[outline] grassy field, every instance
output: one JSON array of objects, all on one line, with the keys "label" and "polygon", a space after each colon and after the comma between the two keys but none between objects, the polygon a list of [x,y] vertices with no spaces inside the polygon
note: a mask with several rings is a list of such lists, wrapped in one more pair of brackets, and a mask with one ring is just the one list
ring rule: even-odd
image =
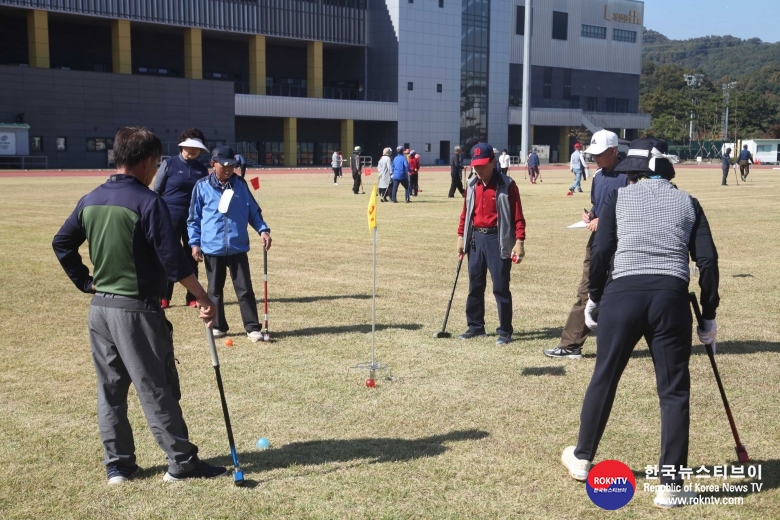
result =
[{"label": "grassy field", "polygon": [[[49,243],[81,195],[103,181],[99,178],[0,178],[6,198],[0,218],[0,304],[5,318],[0,323],[0,517],[5,518],[602,518],[605,513],[590,502],[583,484],[571,480],[558,460],[563,447],[576,442],[581,402],[594,366],[595,342],[587,341],[583,360],[546,359],[541,350],[554,347],[577,290],[587,231],[565,229],[589,202],[588,194],[564,197],[571,174],[547,171],[535,187],[519,180],[528,226],[527,259],[513,270],[515,342],[502,348],[495,345],[496,310],[491,293],[487,293],[487,340],[433,339],[440,327],[456,267],[456,230],[462,199],[447,199],[448,174],[421,174],[422,194],[411,204],[379,204],[376,356],[392,368],[393,378],[370,390],[363,385],[365,375],[348,368],[368,359],[370,349],[371,239],[366,222],[367,195],[353,196],[347,178],[336,188],[328,174],[262,176],[261,203],[275,239],[269,258],[272,344],[251,344],[244,336],[232,286],[228,290],[228,314],[235,347],[221,347],[222,371],[237,444],[249,485],[238,489],[227,479],[170,485],[162,482],[165,457],[154,442],[132,389],[129,404],[142,478],[125,486],[107,487],[96,418],[95,381],[86,326],[89,297],[78,292],[60,269]],[[658,462],[660,421],[651,360],[646,346],[640,343],[624,375],[597,460],[618,459],[637,473],[638,494],[613,518],[780,518],[780,449],[778,383],[780,372],[780,269],[776,193],[780,187],[780,172],[757,169],[743,186],[720,187],[719,170],[679,169],[677,184],[699,198],[709,218],[720,254],[722,304],[718,313],[720,369],[742,438],[752,458],[762,465],[762,491],[715,496],[744,498],[744,505],[692,507],[665,513],[652,507],[652,494],[643,491],[645,466]],[[182,405],[192,438],[208,462],[229,465],[227,439],[203,329],[177,287],[170,312],[183,391]],[[729,428],[706,355],[698,344],[692,355],[691,441],[689,466],[732,464],[736,460]],[[448,330],[464,331],[467,277],[462,272]],[[262,296],[262,256],[256,235],[250,255],[258,297]],[[254,445],[259,436],[270,438],[271,448],[260,452]]]}]

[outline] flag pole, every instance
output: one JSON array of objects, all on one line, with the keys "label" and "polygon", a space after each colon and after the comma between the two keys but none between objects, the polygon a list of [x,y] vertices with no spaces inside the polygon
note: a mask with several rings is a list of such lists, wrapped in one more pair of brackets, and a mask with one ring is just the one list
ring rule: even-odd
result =
[{"label": "flag pole", "polygon": [[376,263],[377,241],[377,228],[374,226],[373,233],[373,280],[372,303],[372,340],[371,363],[372,367],[375,366],[375,324],[376,302]]}]

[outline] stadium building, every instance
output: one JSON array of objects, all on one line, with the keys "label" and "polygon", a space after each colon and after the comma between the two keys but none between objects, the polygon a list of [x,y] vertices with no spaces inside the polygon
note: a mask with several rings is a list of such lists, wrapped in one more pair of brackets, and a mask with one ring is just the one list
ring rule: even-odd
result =
[{"label": "stadium building", "polygon": [[532,38],[530,114],[532,144],[549,146],[551,160],[568,161],[571,128],[615,129],[629,139],[649,124],[649,116],[638,112],[642,46],[643,3],[627,0],[534,0],[531,35],[524,35],[525,0],[0,0],[0,140],[0,168],[12,157],[44,157],[52,168],[106,168],[111,157],[112,138],[120,126],[135,124],[152,128],[165,144],[168,155],[176,153],[177,134],[189,126],[201,127],[211,144],[229,143],[260,165],[328,165],[333,148],[340,147],[346,156],[356,144],[377,161],[383,147],[405,144],[419,152],[425,165],[448,161],[453,147],[483,140],[517,153],[521,137],[523,42]]}]

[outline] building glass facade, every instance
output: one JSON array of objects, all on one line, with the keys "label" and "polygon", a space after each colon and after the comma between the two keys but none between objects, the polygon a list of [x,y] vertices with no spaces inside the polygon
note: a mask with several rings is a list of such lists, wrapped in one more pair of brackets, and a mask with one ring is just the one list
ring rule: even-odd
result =
[{"label": "building glass facade", "polygon": [[461,40],[461,116],[460,141],[464,147],[464,152],[468,155],[472,146],[478,142],[487,140],[489,84],[489,60],[490,0],[463,0],[462,9]]}]

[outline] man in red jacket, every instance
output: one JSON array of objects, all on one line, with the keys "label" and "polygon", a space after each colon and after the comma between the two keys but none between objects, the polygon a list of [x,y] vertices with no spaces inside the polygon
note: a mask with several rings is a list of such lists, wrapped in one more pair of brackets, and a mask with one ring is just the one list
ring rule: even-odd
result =
[{"label": "man in red jacket", "polygon": [[468,253],[469,291],[466,306],[468,330],[458,337],[462,340],[485,336],[485,312],[484,295],[486,287],[486,274],[489,269],[493,283],[493,293],[497,302],[499,321],[497,345],[509,344],[512,340],[512,296],[510,290],[510,275],[512,262],[520,263],[524,257],[525,224],[518,187],[510,177],[494,171],[496,159],[493,147],[485,143],[479,143],[473,147],[471,165],[477,174],[469,180],[458,232],[458,254]]}]

